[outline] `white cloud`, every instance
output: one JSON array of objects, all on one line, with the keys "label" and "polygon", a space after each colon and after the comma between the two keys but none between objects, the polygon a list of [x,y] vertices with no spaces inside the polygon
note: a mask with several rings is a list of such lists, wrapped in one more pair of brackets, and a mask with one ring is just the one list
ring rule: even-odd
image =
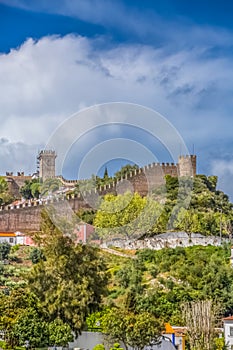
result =
[{"label": "white cloud", "polygon": [[233,196],[233,160],[232,158],[227,160],[221,159],[216,159],[212,161],[212,173],[218,176],[218,187],[225,192],[231,197],[232,200]]},{"label": "white cloud", "polygon": [[13,172],[15,175],[18,171],[20,172],[25,171],[25,174],[29,174],[36,171],[36,157],[42,145],[30,145],[25,143],[19,142],[11,142],[5,138],[0,138],[0,174],[4,174],[7,172]]},{"label": "white cloud", "polygon": [[[24,164],[24,170],[28,169],[26,158],[21,159],[20,155],[24,148],[17,145],[24,145],[28,159],[31,164],[31,173],[34,169],[34,156],[31,151],[36,147],[31,145],[45,144],[48,138],[55,128],[71,114],[83,107],[104,102],[119,101],[132,102],[153,108],[172,121],[186,140],[189,147],[194,142],[199,149],[204,148],[214,140],[220,138],[230,139],[232,130],[230,126],[232,105],[231,90],[233,75],[233,64],[231,58],[217,58],[206,56],[209,47],[203,46],[198,48],[177,50],[169,54],[166,48],[157,49],[151,46],[133,45],[120,45],[112,49],[99,49],[96,40],[89,39],[79,36],[70,35],[63,37],[44,37],[37,41],[29,39],[19,48],[12,50],[9,54],[0,54],[0,112],[1,136],[10,140],[6,145],[2,146],[5,152],[1,153],[1,172],[3,168],[14,168],[16,159],[20,159]],[[14,150],[15,157],[6,158],[7,150]]]}]

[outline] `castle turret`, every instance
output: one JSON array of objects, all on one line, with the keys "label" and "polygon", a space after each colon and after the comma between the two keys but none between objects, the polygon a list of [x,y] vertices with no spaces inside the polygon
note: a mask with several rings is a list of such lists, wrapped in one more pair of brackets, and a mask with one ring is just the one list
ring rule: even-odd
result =
[{"label": "castle turret", "polygon": [[55,176],[55,163],[56,155],[55,151],[49,150],[43,150],[39,153],[38,157],[39,163],[39,177],[42,178],[43,181],[49,178],[54,178]]},{"label": "castle turret", "polygon": [[180,156],[178,162],[178,172],[179,176],[190,176],[192,177],[196,175],[196,155],[187,155],[185,156]]}]

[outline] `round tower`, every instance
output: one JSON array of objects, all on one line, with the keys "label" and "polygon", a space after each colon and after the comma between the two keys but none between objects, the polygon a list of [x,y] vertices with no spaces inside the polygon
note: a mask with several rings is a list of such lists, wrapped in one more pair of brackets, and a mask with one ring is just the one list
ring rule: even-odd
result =
[{"label": "round tower", "polygon": [[178,163],[178,173],[180,177],[187,176],[191,177],[196,176],[196,155],[187,155],[185,156],[181,155],[183,156],[179,156]]},{"label": "round tower", "polygon": [[37,160],[38,158],[39,164],[39,177],[42,178],[43,181],[49,178],[54,178],[55,176],[55,163],[56,155],[55,151],[51,150],[42,150],[39,154]]}]

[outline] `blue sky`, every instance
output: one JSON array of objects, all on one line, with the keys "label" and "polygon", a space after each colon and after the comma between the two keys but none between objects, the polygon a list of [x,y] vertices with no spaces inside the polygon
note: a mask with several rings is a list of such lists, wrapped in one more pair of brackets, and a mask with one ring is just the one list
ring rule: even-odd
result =
[{"label": "blue sky", "polygon": [[[74,0],[0,0],[0,119],[1,123],[0,144],[0,173],[23,170],[27,173],[32,173],[35,169],[35,154],[43,147],[60,124],[67,121],[68,117],[82,109],[101,103],[116,102],[120,101],[138,104],[156,110],[172,123],[191,152],[194,144],[198,159],[198,173],[215,174],[219,176],[219,186],[233,197],[232,113],[233,109],[233,3],[229,1],[193,1],[177,0],[149,1]],[[64,167],[64,177],[75,177],[77,165],[94,144],[100,143],[111,137],[122,137],[136,140],[153,152],[160,162],[173,160],[157,141],[127,126],[110,132],[105,127],[102,132],[92,131],[71,147],[71,152]],[[85,118],[79,122],[85,124]],[[143,159],[137,161],[142,164]]]}]

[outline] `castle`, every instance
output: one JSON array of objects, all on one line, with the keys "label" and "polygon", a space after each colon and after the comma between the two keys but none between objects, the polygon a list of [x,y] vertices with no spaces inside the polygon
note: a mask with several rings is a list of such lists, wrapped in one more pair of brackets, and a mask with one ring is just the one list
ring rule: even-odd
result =
[{"label": "castle", "polygon": [[[169,175],[173,177],[183,177],[185,176],[192,177],[196,175],[196,155],[187,155],[185,156],[179,156],[178,163],[153,163],[140,168],[136,169],[128,174],[123,178],[121,180],[120,192],[125,192],[128,186],[130,185],[134,192],[138,192],[143,196],[147,194],[152,189],[164,183],[164,176]],[[16,197],[18,197],[20,188],[24,185],[25,181],[38,177],[44,181],[49,178],[59,178],[65,187],[71,188],[80,181],[78,180],[67,180],[60,176],[56,176],[55,167],[56,153],[52,150],[42,150],[37,157],[38,163],[38,172],[29,176],[25,176],[23,172],[18,172],[17,175],[7,172],[5,176],[10,192]],[[117,183],[114,183],[106,188],[102,188],[102,191],[111,192],[110,189],[116,187]],[[127,182],[122,183],[122,180],[127,180]]]},{"label": "castle", "polygon": [[[180,156],[177,164],[171,163],[153,163],[143,167],[134,170],[120,179],[111,181],[112,183],[94,189],[87,192],[84,191],[76,194],[63,195],[62,198],[43,199],[30,201],[25,201],[21,203],[8,205],[4,207],[0,207],[0,231],[5,232],[13,232],[17,231],[26,232],[39,230],[40,226],[40,213],[44,205],[52,205],[57,207],[64,211],[65,200],[68,200],[67,204],[75,213],[81,208],[92,208],[98,195],[102,196],[108,193],[123,193],[129,189],[143,196],[147,195],[154,188],[164,183],[164,176],[169,175],[176,177],[184,177],[182,176],[193,177],[196,175],[196,155],[188,155],[184,156]],[[55,163],[56,155],[55,151],[49,150],[44,150],[39,153],[38,158],[39,171],[31,176],[25,176],[23,172],[18,172],[16,176],[8,172],[5,176],[12,194],[19,197],[19,189],[24,185],[25,181],[40,177],[43,180],[58,177],[65,187],[71,188],[81,180],[67,180],[60,176],[56,176],[55,169]]]}]

